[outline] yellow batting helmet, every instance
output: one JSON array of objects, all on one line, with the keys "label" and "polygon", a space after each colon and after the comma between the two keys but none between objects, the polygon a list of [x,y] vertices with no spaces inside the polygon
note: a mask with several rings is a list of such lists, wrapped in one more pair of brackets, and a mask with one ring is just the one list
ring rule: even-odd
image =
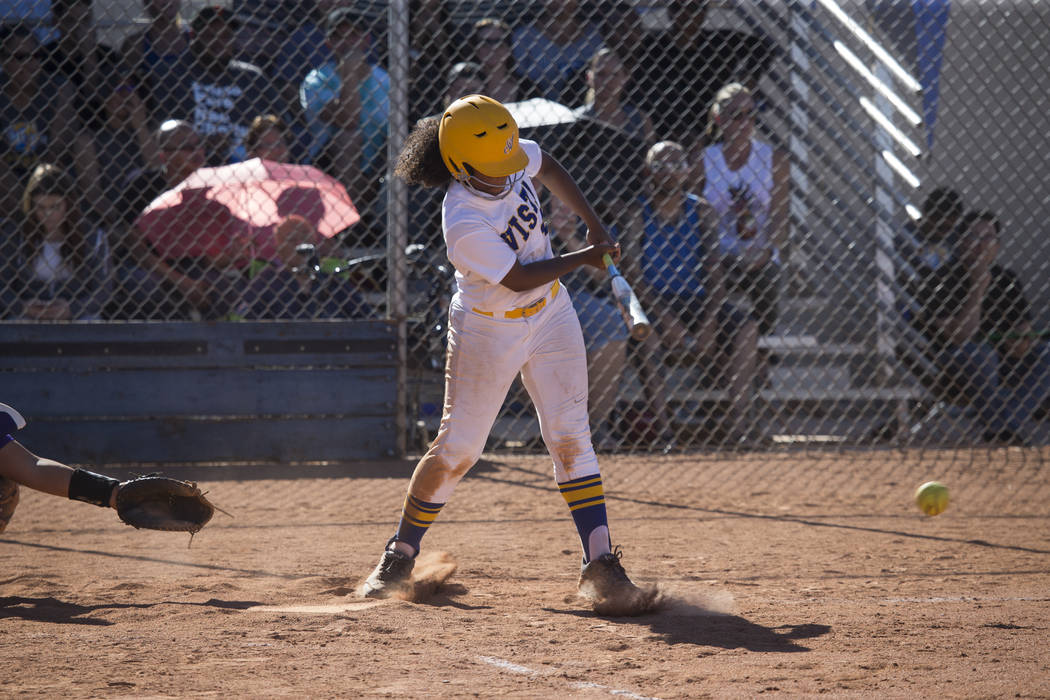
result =
[{"label": "yellow batting helmet", "polygon": [[445,165],[456,180],[466,183],[471,176],[464,166],[468,164],[479,173],[491,177],[509,176],[524,169],[529,161],[519,144],[519,135],[517,123],[504,105],[488,96],[474,94],[459,99],[449,105],[442,115],[439,127],[439,147]]}]

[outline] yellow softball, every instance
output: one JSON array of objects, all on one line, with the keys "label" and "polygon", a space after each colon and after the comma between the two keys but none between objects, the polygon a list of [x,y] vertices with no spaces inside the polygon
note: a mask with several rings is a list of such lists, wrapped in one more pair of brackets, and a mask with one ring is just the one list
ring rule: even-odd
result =
[{"label": "yellow softball", "polygon": [[949,495],[947,487],[942,483],[935,481],[929,481],[919,486],[915,493],[915,500],[918,507],[922,511],[927,515],[934,516],[939,514],[945,510],[949,503]]}]

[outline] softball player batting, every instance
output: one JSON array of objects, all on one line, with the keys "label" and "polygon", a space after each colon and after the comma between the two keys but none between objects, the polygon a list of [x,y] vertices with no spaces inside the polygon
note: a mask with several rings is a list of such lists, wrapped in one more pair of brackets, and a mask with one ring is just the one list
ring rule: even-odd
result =
[{"label": "softball player batting", "polygon": [[[602,256],[608,253],[619,261],[619,250],[569,174],[534,142],[519,139],[517,124],[505,106],[487,96],[471,95],[454,101],[441,116],[417,122],[400,155],[395,173],[410,184],[447,187],[442,207],[442,226],[448,257],[456,271],[457,288],[450,305],[443,413],[437,436],[413,473],[396,533],[388,542],[378,565],[358,591],[365,597],[386,597],[406,589],[422,539],[456,486],[480,456],[493,423],[518,372],[537,409],[542,436],[553,459],[555,477],[582,540],[583,560],[579,589],[599,613],[640,614],[652,607],[656,593],[635,587],[620,564],[621,551],[611,548],[602,480],[589,429],[586,354],[580,325],[567,291],[558,278],[584,265],[603,267]],[[586,222],[588,247],[555,257],[533,180],[543,184]]]}]

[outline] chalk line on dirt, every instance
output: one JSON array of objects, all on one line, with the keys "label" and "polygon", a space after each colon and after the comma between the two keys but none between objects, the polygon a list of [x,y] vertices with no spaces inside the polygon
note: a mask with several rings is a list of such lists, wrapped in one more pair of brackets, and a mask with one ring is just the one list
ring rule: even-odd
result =
[{"label": "chalk line on dirt", "polygon": [[272,606],[262,605],[245,608],[249,612],[266,612],[312,614],[337,614],[362,610],[382,604],[381,600],[368,600],[348,603],[342,603],[330,605],[302,605]]},{"label": "chalk line on dirt", "polygon": [[[521,675],[539,676],[550,675],[554,671],[542,671],[523,666],[501,658],[488,656],[477,656],[478,660],[503,670]],[[572,687],[578,689],[591,689],[604,691],[614,696],[631,698],[633,700],[660,700],[654,697],[642,695],[626,690],[613,688],[598,683],[577,681],[568,684]]]}]

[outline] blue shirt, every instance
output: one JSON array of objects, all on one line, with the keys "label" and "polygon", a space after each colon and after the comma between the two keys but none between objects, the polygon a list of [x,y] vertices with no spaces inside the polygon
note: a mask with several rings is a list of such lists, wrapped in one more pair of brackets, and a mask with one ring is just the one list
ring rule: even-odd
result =
[{"label": "blue shirt", "polygon": [[578,77],[584,66],[603,46],[601,35],[593,25],[587,25],[586,33],[568,45],[560,45],[555,43],[537,27],[529,25],[520,28],[514,32],[512,50],[517,70],[536,83],[545,98],[563,103],[578,104],[571,94],[573,80]]},{"label": "blue shirt", "polygon": [[665,224],[653,211],[651,201],[645,196],[639,197],[644,225],[644,237],[642,245],[642,267],[644,275],[649,284],[664,297],[688,297],[699,299],[705,295],[706,262],[707,250],[704,244],[704,234],[698,209],[699,197],[692,193],[684,195],[684,213],[675,224]]},{"label": "blue shirt", "polygon": [[[361,107],[361,126],[363,149],[360,164],[366,173],[378,173],[385,149],[390,108],[389,101],[390,79],[386,71],[377,65],[372,65],[370,75],[359,88]],[[316,159],[322,149],[332,138],[336,127],[320,119],[321,110],[340,95],[341,81],[336,64],[333,60],[310,72],[303,81],[300,90],[300,103],[304,110],[310,135],[309,155],[312,161]]]}]

